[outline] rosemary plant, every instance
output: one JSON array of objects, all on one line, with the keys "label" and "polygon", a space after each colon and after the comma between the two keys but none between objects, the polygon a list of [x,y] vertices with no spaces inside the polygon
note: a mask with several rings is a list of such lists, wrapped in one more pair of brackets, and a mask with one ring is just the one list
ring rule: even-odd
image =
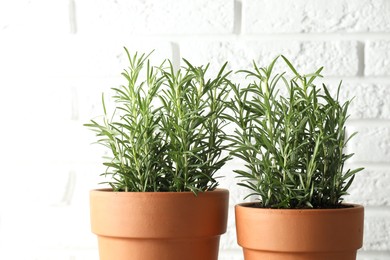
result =
[{"label": "rosemary plant", "polygon": [[108,183],[114,191],[130,191],[134,192],[161,191],[191,191],[195,193],[200,191],[213,190],[219,184],[214,177],[215,172],[221,168],[230,157],[222,152],[227,149],[224,143],[225,135],[223,131],[224,123],[221,116],[226,107],[224,104],[227,97],[230,84],[227,78],[230,72],[224,73],[226,64],[222,68],[215,79],[205,80],[205,74],[208,67],[195,67],[185,60],[186,66],[176,72],[170,60],[158,67],[151,66],[148,59],[149,55],[144,54],[131,56],[126,48],[125,50],[129,60],[129,68],[122,73],[128,84],[113,89],[116,108],[113,115],[108,116],[104,99],[102,99],[104,115],[101,123],[94,120],[85,125],[95,131],[98,137],[98,143],[108,147],[112,153],[103,164],[108,168],[103,174],[112,178]]},{"label": "rosemary plant", "polygon": [[[321,88],[315,85],[314,80],[321,76],[322,67],[312,74],[301,75],[285,57],[281,56],[292,72],[293,76],[289,79],[285,73],[278,74],[273,71],[275,63],[280,57],[276,58],[268,67],[260,68],[254,63],[253,71],[240,71],[254,78],[254,82],[243,88],[233,85],[234,97],[229,105],[232,111],[231,115],[226,115],[229,120],[235,123],[237,127],[234,134],[229,138],[232,142],[233,148],[231,154],[245,161],[245,170],[234,170],[243,180],[239,185],[249,188],[252,192],[246,197],[254,195],[260,200],[259,206],[270,208],[326,208],[339,207],[355,176],[362,168],[344,171],[344,162],[354,154],[344,154],[344,148],[348,142],[356,133],[346,138],[345,124],[348,117],[347,112],[351,99],[340,105],[339,99],[340,81],[336,98],[332,97],[324,83]],[[283,96],[281,86],[285,86],[287,94]]]},{"label": "rosemary plant", "polygon": [[167,178],[171,180],[170,190],[177,191],[190,190],[194,192],[214,189],[219,184],[214,177],[215,172],[223,166],[230,157],[221,153],[228,149],[224,141],[226,136],[223,130],[225,123],[222,116],[226,108],[225,101],[229,93],[230,83],[227,79],[230,72],[225,73],[226,63],[220,70],[215,79],[204,79],[208,67],[194,67],[188,61],[184,60],[186,65],[182,71],[175,72],[170,62],[169,70],[162,71],[167,83],[160,96],[163,106],[161,112],[161,130],[167,139],[168,146],[166,160],[165,170]]},{"label": "rosemary plant", "polygon": [[[158,69],[154,69],[147,60],[149,56],[144,54],[140,56],[136,53],[132,58],[129,53],[125,48],[129,61],[129,68],[121,74],[127,79],[127,84],[113,89],[115,93],[113,97],[117,105],[113,115],[108,115],[103,96],[102,101],[104,112],[103,122],[99,123],[94,120],[84,126],[86,126],[97,132],[98,139],[97,143],[101,144],[110,149],[112,153],[112,157],[107,157],[103,165],[107,166],[107,170],[103,175],[111,175],[112,180],[107,183],[112,187],[114,191],[156,191],[168,189],[163,173],[164,151],[166,148],[162,134],[158,133],[159,123],[159,119],[156,115],[160,108],[153,108],[153,103],[164,80],[160,74]],[[139,82],[140,73],[144,68],[146,64],[146,80]]]}]

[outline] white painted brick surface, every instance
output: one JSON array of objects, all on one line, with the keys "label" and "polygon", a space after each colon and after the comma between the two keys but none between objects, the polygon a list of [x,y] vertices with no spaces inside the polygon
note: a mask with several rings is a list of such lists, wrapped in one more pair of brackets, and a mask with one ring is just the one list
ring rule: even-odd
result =
[{"label": "white painted brick surface", "polygon": [[[214,72],[218,67],[214,64],[222,64],[229,60],[229,68],[236,70],[243,68],[251,68],[254,60],[260,67],[267,66],[278,55],[282,54],[292,61],[296,64],[298,71],[309,72],[313,72],[323,65],[324,67],[323,74],[329,76],[357,76],[359,69],[358,44],[354,41],[328,41],[330,42],[318,41],[311,42],[305,41],[292,41],[288,40],[272,41],[235,40],[221,41],[202,41],[194,39],[190,39],[180,43],[181,56],[192,61],[196,64],[203,64],[210,62],[214,65],[212,68]],[[282,66],[276,66],[274,70],[281,71],[285,71],[289,69],[281,61]]]},{"label": "white painted brick surface", "polygon": [[234,12],[234,0],[216,0],[212,1],[204,0],[191,0],[185,1],[167,0],[163,1],[157,0],[145,0],[129,1],[121,0],[117,1],[107,0],[97,2],[92,0],[77,0],[77,13],[78,29],[80,33],[106,33],[110,34],[114,33],[125,34],[131,33],[142,34],[182,34],[186,35],[201,34],[225,34],[233,32]]},{"label": "white painted brick surface", "polygon": [[13,76],[20,78],[33,78],[45,76],[44,81],[48,77],[105,77],[120,76],[120,74],[128,65],[127,58],[123,46],[127,47],[130,53],[149,53],[154,50],[151,60],[154,63],[159,64],[165,59],[172,59],[172,46],[170,42],[162,40],[132,39],[132,37],[117,36],[106,39],[100,36],[96,37],[76,37],[72,35],[47,38],[43,41],[38,38],[31,38],[27,36],[12,35],[4,38],[0,43],[0,57],[2,57],[2,62],[0,62],[0,73],[8,77]]},{"label": "white painted brick surface", "polygon": [[[349,195],[345,197],[345,201],[351,203],[355,203],[359,204],[380,207],[386,207],[390,206],[390,180],[388,177],[390,174],[389,169],[385,167],[374,167],[366,166],[364,170],[358,173],[355,177],[354,182],[349,191]],[[360,164],[356,163],[358,164],[349,167],[350,169],[354,169],[362,166],[364,164]]]},{"label": "white painted brick surface", "polygon": [[[98,260],[96,237],[90,232],[88,191],[105,179],[98,175],[104,172],[101,156],[108,152],[98,145],[90,145],[96,140],[94,134],[81,125],[102,114],[101,95],[111,96],[110,88],[125,83],[120,74],[127,64],[123,46],[127,46],[131,53],[156,51],[151,56],[152,64],[158,64],[168,57],[178,68],[181,58],[186,58],[196,66],[211,62],[210,73],[214,73],[225,61],[229,61],[229,69],[250,69],[253,60],[262,66],[267,65],[278,53],[287,56],[302,73],[314,72],[320,65],[325,67],[323,74],[330,77],[323,79],[334,94],[340,79],[345,84],[340,94],[342,101],[355,97],[349,111],[351,115],[347,133],[359,132],[346,149],[356,154],[347,166],[367,168],[357,175],[346,201],[364,204],[366,208],[364,249],[359,252],[358,260],[386,260],[390,258],[390,74],[390,0],[320,0],[316,1],[292,0],[218,0],[214,1],[198,0],[177,1],[173,0],[105,0],[101,1],[83,0],[2,0],[0,5],[0,135],[2,139],[0,149],[0,260]],[[227,232],[221,239],[220,260],[243,260],[242,252],[236,241],[234,214],[234,205],[243,201],[247,191],[238,186],[233,170],[244,166],[239,160],[232,160],[220,171],[220,187],[230,189],[230,206]],[[245,84],[242,74],[232,74],[232,80]]]},{"label": "white painted brick surface", "polygon": [[276,0],[272,1],[262,0],[243,0],[243,31],[250,34],[257,33],[294,33],[309,32],[318,33],[341,32],[390,32],[390,20],[389,16],[390,8],[390,2],[386,0],[362,0],[358,1],[338,0],[319,0],[315,1],[295,0]]},{"label": "white painted brick surface", "polygon": [[69,0],[58,0],[54,1],[48,0],[20,0],[16,1],[10,0],[2,0],[0,3],[0,33],[8,33],[12,34],[17,33],[26,33],[33,37],[32,35],[39,33],[40,34],[50,34],[55,35],[63,33],[70,33],[69,8]]},{"label": "white painted brick surface", "polygon": [[387,231],[390,229],[390,209],[388,208],[384,211],[380,211],[376,208],[371,209],[369,207],[365,212],[365,223],[364,236],[365,236],[364,240],[365,242],[363,248],[364,250],[375,251],[390,251],[390,232]]},{"label": "white painted brick surface", "polygon": [[386,252],[370,251],[359,251],[357,256],[357,260],[374,260],[372,259],[379,260],[385,260],[390,259],[390,253]]},{"label": "white painted brick surface", "polygon": [[[358,120],[367,119],[365,120],[376,119],[386,120],[390,119],[390,97],[390,84],[386,83],[372,83],[368,82],[363,84],[361,80],[348,78],[343,80],[340,93],[340,102],[344,103],[347,100],[352,100],[349,108],[350,120]],[[336,80],[332,79],[318,79],[314,81],[319,87],[323,82],[335,97],[337,95],[337,91],[341,78]]]},{"label": "white painted brick surface", "polygon": [[383,119],[387,120],[390,119],[390,84],[365,84],[353,83],[351,84],[347,83],[343,89],[341,93],[343,97],[349,100],[353,99],[349,111],[351,119]]},{"label": "white painted brick surface", "polygon": [[348,145],[347,152],[353,152],[356,154],[350,160],[351,162],[368,163],[390,163],[390,127],[389,123],[385,124],[379,124],[368,121],[356,124],[352,122],[347,129],[349,134],[354,132],[358,132],[358,135],[353,138]]},{"label": "white painted brick surface", "polygon": [[381,40],[379,41],[369,41],[366,43],[365,58],[365,76],[390,76],[390,41],[386,40]]}]

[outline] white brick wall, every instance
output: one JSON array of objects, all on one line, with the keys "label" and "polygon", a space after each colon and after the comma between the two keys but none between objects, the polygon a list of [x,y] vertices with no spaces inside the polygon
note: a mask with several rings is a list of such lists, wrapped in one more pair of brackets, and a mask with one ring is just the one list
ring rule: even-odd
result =
[{"label": "white brick wall", "polygon": [[176,35],[209,34],[228,34],[232,32],[234,19],[234,0],[216,0],[212,1],[204,0],[189,0],[185,1],[167,0],[162,1],[152,0],[141,0],[133,1],[119,0],[115,1],[111,0],[103,0],[98,2],[91,0],[76,0],[77,24],[81,34],[98,33],[116,33],[127,34],[131,33],[152,35],[171,34]]},{"label": "white brick wall", "polygon": [[340,0],[318,0],[314,1],[298,0],[279,0],[275,1],[259,0],[243,0],[243,10],[244,16],[243,23],[243,32],[252,34],[272,33],[324,33],[337,32],[341,33],[366,32],[388,32],[390,29],[389,17],[390,7],[390,2],[386,0],[360,0],[356,1]]},{"label": "white brick wall", "polygon": [[[358,174],[347,201],[361,203],[366,206],[366,218],[364,247],[359,253],[359,260],[390,260],[390,0],[318,0],[314,1],[296,0],[139,0],[130,1],[120,0],[27,0],[1,0],[0,5],[0,134],[2,140],[0,147],[0,260],[94,260],[98,259],[96,238],[89,230],[88,191],[101,180],[97,175],[103,171],[100,158],[104,151],[98,146],[91,146],[95,136],[81,125],[101,113],[100,97],[102,92],[123,82],[119,75],[126,63],[122,46],[127,46],[132,51],[150,51],[154,49],[153,60],[158,61],[169,57],[178,67],[182,56],[197,64],[211,62],[213,72],[227,60],[231,69],[247,68],[253,60],[265,66],[276,54],[285,54],[304,71],[313,71],[324,64],[327,80],[333,92],[341,78],[344,83],[342,98],[356,97],[350,109],[351,115],[348,132],[360,131],[348,148],[357,154],[350,163],[351,167],[365,166],[366,170]],[[245,190],[236,187],[232,167],[242,166],[236,161],[231,161],[220,174],[225,176],[220,185],[231,190],[229,230],[222,238],[220,260],[239,260],[243,258],[235,238],[233,206],[244,198]]]},{"label": "white brick wall", "polygon": [[249,40],[243,36],[235,39],[215,40],[192,38],[180,42],[180,54],[187,59],[200,64],[211,62],[214,66],[222,64],[227,60],[231,69],[251,68],[253,60],[260,64],[268,65],[277,55],[281,53],[296,63],[299,70],[313,72],[320,67],[324,66],[324,74],[330,76],[354,76],[358,75],[359,71],[358,45],[357,41],[340,41],[336,40],[324,41],[293,40],[286,38],[274,40],[252,39]]},{"label": "white brick wall", "polygon": [[367,69],[365,71],[365,76],[388,76],[390,72],[390,40],[377,40],[375,41],[367,41],[365,49],[365,53],[366,65]]}]

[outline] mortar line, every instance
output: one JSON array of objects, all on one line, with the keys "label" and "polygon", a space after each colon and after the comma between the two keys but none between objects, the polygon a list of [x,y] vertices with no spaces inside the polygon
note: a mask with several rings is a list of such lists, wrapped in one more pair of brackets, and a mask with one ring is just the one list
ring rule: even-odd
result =
[{"label": "mortar line", "polygon": [[374,170],[379,170],[390,169],[390,162],[381,162],[357,161],[352,161],[345,164],[349,166],[350,167],[362,167],[362,165],[365,169]]},{"label": "mortar line", "polygon": [[350,118],[352,119],[348,119],[347,124],[349,126],[371,126],[369,127],[381,125],[384,126],[390,126],[390,119],[386,119],[370,118],[364,118],[360,119],[356,118]]},{"label": "mortar line", "polygon": [[78,100],[78,96],[77,89],[74,87],[72,87],[71,90],[71,120],[76,121],[79,119],[79,111]]},{"label": "mortar line", "polygon": [[365,73],[365,46],[364,42],[358,41],[357,46],[358,65],[358,67],[357,76],[363,77]]},{"label": "mortar line", "polygon": [[[328,32],[320,33],[269,33],[247,34],[243,33],[241,28],[239,35],[232,33],[219,33],[210,34],[206,33],[192,34],[163,34],[159,33],[151,34],[135,34],[133,35],[148,39],[171,40],[176,41],[190,39],[217,41],[229,41],[233,40],[242,41],[258,41],[262,42],[277,41],[308,41],[312,42],[341,41],[360,41],[364,43],[368,41],[379,40],[390,40],[390,33],[371,33],[367,32],[355,33],[326,33]],[[237,27],[234,24],[233,27]]]},{"label": "mortar line", "polygon": [[181,60],[180,47],[178,43],[176,42],[171,42],[172,52],[172,63],[175,70],[181,69],[180,68]]},{"label": "mortar line", "polygon": [[70,32],[72,34],[76,34],[77,32],[77,28],[76,11],[76,5],[75,0],[69,0],[69,14]]},{"label": "mortar line", "polygon": [[238,35],[242,34],[241,33],[242,27],[242,1],[240,0],[235,0],[234,3],[234,15],[233,34]]}]

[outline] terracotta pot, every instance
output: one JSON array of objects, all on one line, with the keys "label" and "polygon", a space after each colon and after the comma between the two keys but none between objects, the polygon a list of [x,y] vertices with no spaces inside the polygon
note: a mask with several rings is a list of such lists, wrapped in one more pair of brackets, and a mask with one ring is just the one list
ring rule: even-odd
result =
[{"label": "terracotta pot", "polygon": [[363,237],[364,208],[361,205],[349,204],[350,208],[328,209],[307,209],[303,210],[289,209],[272,209],[254,208],[252,203],[244,203],[235,206],[237,236],[238,244],[243,247],[244,255],[245,260],[342,260],[355,260],[357,250],[362,247]]},{"label": "terracotta pot", "polygon": [[200,193],[196,196],[190,192],[113,192],[109,190],[91,190],[90,195],[91,219],[92,232],[98,235],[99,250],[100,260],[214,260],[218,259],[219,241],[220,235],[226,232],[229,191],[222,189],[217,189],[213,191]]}]

